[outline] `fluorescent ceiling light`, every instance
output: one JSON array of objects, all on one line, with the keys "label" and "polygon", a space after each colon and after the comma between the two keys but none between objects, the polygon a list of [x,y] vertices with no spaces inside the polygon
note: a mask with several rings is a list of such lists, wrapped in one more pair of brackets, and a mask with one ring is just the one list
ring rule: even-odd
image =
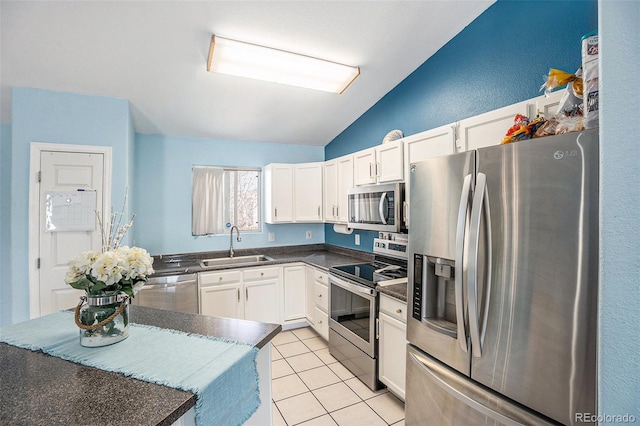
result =
[{"label": "fluorescent ceiling light", "polygon": [[262,46],[220,37],[214,35],[211,39],[207,70],[215,72],[319,90],[335,93],[343,93],[347,88],[360,74],[359,67],[353,67],[298,54]]}]

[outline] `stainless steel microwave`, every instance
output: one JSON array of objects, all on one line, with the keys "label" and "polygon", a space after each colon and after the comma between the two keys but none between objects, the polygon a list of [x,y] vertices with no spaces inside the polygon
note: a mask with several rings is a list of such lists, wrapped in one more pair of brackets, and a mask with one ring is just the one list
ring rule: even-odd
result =
[{"label": "stainless steel microwave", "polygon": [[348,191],[348,225],[350,228],[392,232],[401,232],[406,229],[405,223],[403,219],[404,195],[404,191],[405,187],[404,183],[392,183],[390,184],[384,184],[355,187]]}]

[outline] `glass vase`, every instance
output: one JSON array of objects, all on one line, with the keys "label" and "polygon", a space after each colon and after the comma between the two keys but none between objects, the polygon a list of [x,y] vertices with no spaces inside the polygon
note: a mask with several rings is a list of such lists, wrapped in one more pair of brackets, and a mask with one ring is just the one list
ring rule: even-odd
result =
[{"label": "glass vase", "polygon": [[98,296],[91,296],[87,295],[80,298],[82,302],[76,307],[75,318],[76,324],[80,329],[80,342],[81,346],[90,347],[99,347],[113,344],[121,341],[127,338],[129,334],[129,297],[123,293],[117,293]]}]

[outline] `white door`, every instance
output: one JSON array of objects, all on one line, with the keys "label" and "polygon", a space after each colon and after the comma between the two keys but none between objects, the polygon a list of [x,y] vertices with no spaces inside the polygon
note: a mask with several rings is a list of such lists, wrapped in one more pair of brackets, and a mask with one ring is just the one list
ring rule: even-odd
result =
[{"label": "white door", "polygon": [[[81,153],[41,151],[40,158],[41,181],[39,195],[39,284],[39,296],[40,316],[75,306],[83,292],[72,288],[64,282],[69,260],[83,252],[91,250],[101,252],[101,234],[96,220],[94,231],[47,231],[45,209],[47,194],[79,193],[83,191],[96,191],[96,203],[95,208],[103,218],[104,166],[104,155],[100,153]],[[77,202],[75,197],[73,202]]]}]

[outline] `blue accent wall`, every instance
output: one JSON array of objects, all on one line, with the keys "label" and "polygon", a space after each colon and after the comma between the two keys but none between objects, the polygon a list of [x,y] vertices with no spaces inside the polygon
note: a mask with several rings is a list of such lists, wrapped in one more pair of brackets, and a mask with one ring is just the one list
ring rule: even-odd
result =
[{"label": "blue accent wall", "polygon": [[[252,142],[152,135],[136,135],[135,202],[136,222],[134,229],[135,243],[153,253],[158,254],[224,250],[229,248],[229,235],[220,235],[195,237],[191,235],[191,174],[193,165],[238,166],[261,168],[270,163],[297,163],[323,161],[324,149],[320,147]],[[285,224],[273,225],[263,224],[262,233],[242,232],[242,242],[233,244],[236,249],[272,246],[324,243],[324,224]],[[268,242],[268,232],[275,233],[275,241]],[[312,231],[312,239],[306,240],[306,230]]]},{"label": "blue accent wall", "polygon": [[[540,88],[550,67],[575,72],[581,65],[581,36],[597,28],[597,1],[511,1],[499,0],[489,8],[325,147],[325,159],[331,159],[380,144],[389,130],[400,129],[407,136],[447,124],[541,95]],[[375,232],[362,231],[362,244],[355,247],[353,235],[334,234],[331,225],[325,228],[325,239],[327,243],[368,251],[373,250],[367,242],[373,239]]]}]

